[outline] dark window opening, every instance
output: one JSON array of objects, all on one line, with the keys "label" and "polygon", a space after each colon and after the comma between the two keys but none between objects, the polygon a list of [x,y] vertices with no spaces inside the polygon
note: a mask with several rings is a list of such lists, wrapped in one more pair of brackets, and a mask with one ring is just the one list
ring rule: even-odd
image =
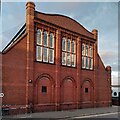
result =
[{"label": "dark window opening", "polygon": [[46,86],[42,86],[42,93],[47,93],[47,87]]},{"label": "dark window opening", "polygon": [[88,93],[88,88],[85,88],[85,93]]},{"label": "dark window opening", "polygon": [[117,96],[117,92],[114,92],[114,96]]}]

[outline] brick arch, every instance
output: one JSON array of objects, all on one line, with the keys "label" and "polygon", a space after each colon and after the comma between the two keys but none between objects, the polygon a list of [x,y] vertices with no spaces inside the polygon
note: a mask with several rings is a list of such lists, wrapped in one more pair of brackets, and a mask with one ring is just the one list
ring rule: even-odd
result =
[{"label": "brick arch", "polygon": [[66,76],[61,82],[61,84],[60,82],[61,87],[65,80],[69,80],[68,79],[72,81],[75,87],[77,87],[77,86],[76,82],[74,78],[70,76]]},{"label": "brick arch", "polygon": [[75,79],[69,76],[65,77],[61,82],[61,103],[68,103],[72,102],[70,103],[75,102],[76,96],[76,81],[74,80]]},{"label": "brick arch", "polygon": [[[44,74],[39,75],[35,81],[34,86],[34,104],[39,104],[37,105],[42,104],[47,104],[54,103],[54,101],[55,97],[54,99],[55,91],[55,84],[54,80],[49,74],[43,73]],[[46,87],[47,92],[45,93],[42,92],[42,88],[44,87],[45,88]]]},{"label": "brick arch", "polygon": [[85,79],[84,79],[81,85],[81,87],[82,87],[84,83],[88,81],[94,89],[94,85],[91,79],[87,78]]},{"label": "brick arch", "polygon": [[55,84],[55,82],[52,76],[46,73],[41,73],[43,74],[40,74],[37,78],[34,83],[34,87],[39,81],[40,80],[44,77],[49,79],[54,86]]},{"label": "brick arch", "polygon": [[[93,97],[94,97],[94,85],[91,79],[88,78],[83,81],[81,85],[81,98],[82,98],[82,102],[83,102],[83,107],[93,107],[93,102],[94,100],[93,100]],[[88,92],[86,92],[88,90]],[[86,90],[86,89],[88,89]]]}]

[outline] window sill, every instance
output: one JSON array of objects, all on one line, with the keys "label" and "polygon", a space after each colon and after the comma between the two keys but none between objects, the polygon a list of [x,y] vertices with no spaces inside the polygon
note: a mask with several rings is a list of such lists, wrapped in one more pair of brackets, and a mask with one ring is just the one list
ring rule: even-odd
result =
[{"label": "window sill", "polygon": [[81,70],[93,71],[95,70],[93,69],[81,68]]},{"label": "window sill", "polygon": [[63,67],[69,68],[73,68],[76,69],[78,67],[74,67],[65,65],[60,65]]},{"label": "window sill", "polygon": [[40,61],[33,61],[35,62],[43,64],[46,64],[49,65],[47,64],[51,65],[55,65],[55,63],[51,63]]}]

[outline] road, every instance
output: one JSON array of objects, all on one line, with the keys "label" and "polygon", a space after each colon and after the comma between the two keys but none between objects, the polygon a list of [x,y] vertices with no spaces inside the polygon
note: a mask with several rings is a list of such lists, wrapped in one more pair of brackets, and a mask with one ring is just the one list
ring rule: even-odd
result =
[{"label": "road", "polygon": [[104,120],[104,118],[107,119],[108,117],[108,120],[114,120],[113,118],[117,118],[115,120],[118,120],[118,108],[117,106],[113,106],[111,107],[95,108],[79,109],[69,110],[63,111],[59,111],[43,112],[37,113],[25,114],[21,115],[9,116],[5,116],[1,119],[4,120],[10,120],[10,118],[15,118],[15,120],[21,120],[19,119],[25,120],[23,119],[31,120],[32,118],[36,119],[34,118],[39,118],[39,120],[55,120],[53,119],[57,120],[55,119],[62,120],[78,120],[80,119],[85,120],[83,119],[88,120],[95,120],[92,118],[94,118],[98,120],[102,120],[99,118],[103,118],[101,119]]},{"label": "road", "polygon": [[[75,120],[80,119],[87,118],[85,119],[90,118],[88,119],[92,118],[90,119],[95,118],[99,119],[97,118],[105,119],[103,118],[108,118],[112,120],[117,119],[118,120],[118,112],[113,112],[115,113],[109,113],[97,114],[84,116],[80,116],[71,118],[72,119],[77,119]],[[120,113],[119,112],[119,114],[120,114]]]}]

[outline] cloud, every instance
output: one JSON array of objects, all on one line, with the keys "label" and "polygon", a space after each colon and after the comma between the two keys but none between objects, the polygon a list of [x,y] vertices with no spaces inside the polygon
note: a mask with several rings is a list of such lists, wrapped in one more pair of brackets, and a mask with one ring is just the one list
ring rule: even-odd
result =
[{"label": "cloud", "polygon": [[102,51],[98,53],[100,54],[100,55],[104,64],[106,65],[104,66],[110,65],[112,67],[112,71],[114,71],[114,72],[118,71],[118,56],[117,52],[113,51]]}]

